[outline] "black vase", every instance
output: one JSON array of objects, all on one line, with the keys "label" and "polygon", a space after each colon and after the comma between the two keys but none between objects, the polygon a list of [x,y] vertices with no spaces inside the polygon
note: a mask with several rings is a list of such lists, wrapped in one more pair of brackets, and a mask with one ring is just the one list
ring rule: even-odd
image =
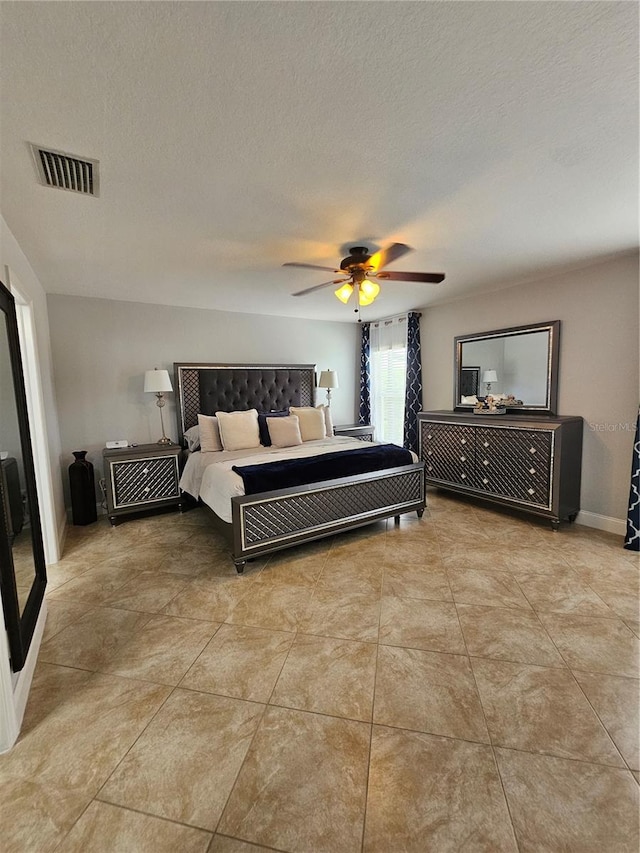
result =
[{"label": "black vase", "polygon": [[97,518],[94,472],[92,463],[86,459],[86,451],[73,452],[75,460],[69,467],[69,472],[73,525],[85,525],[95,522]]}]

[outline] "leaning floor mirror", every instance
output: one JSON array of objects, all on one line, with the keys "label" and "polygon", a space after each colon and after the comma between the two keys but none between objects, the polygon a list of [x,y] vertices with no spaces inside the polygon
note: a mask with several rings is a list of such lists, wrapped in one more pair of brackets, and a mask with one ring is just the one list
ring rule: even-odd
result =
[{"label": "leaning floor mirror", "polygon": [[29,424],[15,304],[12,293],[0,281],[0,561],[0,591],[8,640],[12,671],[17,672],[23,668],[43,600],[46,583],[46,572]]}]

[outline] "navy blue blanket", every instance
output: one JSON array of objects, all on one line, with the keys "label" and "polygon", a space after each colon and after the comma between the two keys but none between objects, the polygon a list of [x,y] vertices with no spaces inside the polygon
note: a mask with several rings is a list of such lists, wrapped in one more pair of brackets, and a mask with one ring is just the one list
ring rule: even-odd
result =
[{"label": "navy blue blanket", "polygon": [[412,464],[413,458],[409,451],[392,444],[361,447],[350,451],[332,452],[316,456],[245,466],[233,466],[233,471],[242,477],[246,495],[318,482]]}]

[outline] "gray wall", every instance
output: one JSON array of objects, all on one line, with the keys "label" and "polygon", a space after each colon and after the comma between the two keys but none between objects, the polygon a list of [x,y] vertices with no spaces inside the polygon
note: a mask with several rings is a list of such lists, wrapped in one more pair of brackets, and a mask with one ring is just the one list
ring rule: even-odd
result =
[{"label": "gray wall", "polygon": [[614,519],[626,519],[630,479],[632,446],[639,399],[639,299],[638,256],[634,254],[552,277],[422,310],[421,335],[423,366],[423,405],[426,410],[451,409],[453,404],[454,336],[552,320],[561,320],[558,415],[581,415],[585,419],[583,453],[581,506],[583,511]]},{"label": "gray wall", "polygon": [[[144,371],[155,367],[167,369],[173,378],[173,362],[282,363],[316,363],[318,371],[329,368],[338,371],[340,387],[332,393],[332,412],[334,423],[352,423],[356,416],[356,393],[359,364],[357,324],[322,322],[67,296],[48,295],[48,306],[62,452],[61,463],[63,470],[73,461],[72,450],[86,450],[98,473],[102,471],[102,450],[106,441],[123,438],[139,444],[157,441],[161,434],[160,417],[154,395],[143,393]],[[164,412],[165,428],[169,438],[177,439],[176,414],[173,394],[168,394]],[[325,403],[325,391],[318,388],[317,403]],[[68,478],[62,473],[66,491]]]}]

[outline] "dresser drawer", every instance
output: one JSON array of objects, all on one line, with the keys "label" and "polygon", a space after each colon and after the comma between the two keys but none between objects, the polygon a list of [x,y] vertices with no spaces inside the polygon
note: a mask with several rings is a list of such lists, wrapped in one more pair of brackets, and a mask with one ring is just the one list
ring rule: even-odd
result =
[{"label": "dresser drawer", "polygon": [[495,428],[490,429],[482,428],[476,431],[476,446],[478,459],[481,463],[483,458],[513,457],[526,464],[530,461],[540,466],[548,466],[552,456],[553,430],[526,430]]},{"label": "dresser drawer", "polygon": [[454,484],[464,487],[476,487],[476,473],[472,464],[460,464],[453,461],[447,461],[440,459],[434,459],[425,462],[425,476],[428,481],[437,481],[445,483]]},{"label": "dresser drawer", "polygon": [[483,460],[478,464],[476,484],[477,488],[490,494],[512,499],[522,503],[548,509],[551,503],[550,482],[550,465],[542,466],[531,463],[523,466],[515,457],[504,456],[499,458],[495,457]]},{"label": "dresser drawer", "polygon": [[475,443],[475,431],[473,427],[453,424],[445,424],[433,422],[420,422],[420,454],[421,460],[426,462],[435,457],[458,461],[464,464],[473,458]]}]

